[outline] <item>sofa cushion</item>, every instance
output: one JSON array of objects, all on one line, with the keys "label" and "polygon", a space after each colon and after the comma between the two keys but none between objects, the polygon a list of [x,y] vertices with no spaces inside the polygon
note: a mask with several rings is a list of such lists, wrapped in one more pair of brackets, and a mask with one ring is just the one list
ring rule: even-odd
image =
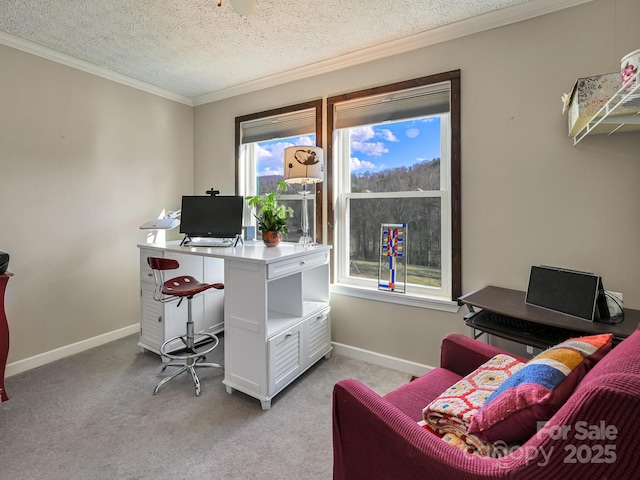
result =
[{"label": "sofa cushion", "polygon": [[467,430],[473,416],[483,405],[488,397],[502,384],[526,364],[506,354],[498,354],[472,372],[448,388],[426,406],[423,410],[423,415],[425,426],[444,439],[453,439],[456,445],[462,445],[468,452],[494,456],[493,446],[474,436],[468,434]]},{"label": "sofa cushion", "polygon": [[420,421],[423,417],[422,411],[426,403],[434,399],[446,389],[461,379],[461,376],[446,369],[442,368],[437,368],[424,375],[410,382],[403,385],[384,396],[383,398],[415,421]]},{"label": "sofa cushion", "polygon": [[505,442],[517,442],[528,438],[535,433],[539,421],[548,421],[566,401],[585,374],[612,348],[612,334],[597,335],[570,339],[541,353],[530,361],[520,370],[503,383],[487,400],[482,408],[475,414],[471,420],[468,432],[491,442],[501,440]]}]

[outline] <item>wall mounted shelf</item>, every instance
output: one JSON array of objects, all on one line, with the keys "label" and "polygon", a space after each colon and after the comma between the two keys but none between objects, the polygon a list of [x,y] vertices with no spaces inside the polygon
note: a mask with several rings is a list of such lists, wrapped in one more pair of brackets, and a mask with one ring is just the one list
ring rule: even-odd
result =
[{"label": "wall mounted shelf", "polygon": [[[577,133],[573,138],[573,142],[574,146],[588,135],[603,134],[610,135],[617,132],[619,133],[640,130],[640,73],[637,73],[630,82],[633,88],[626,86],[617,91],[593,116]],[[637,113],[620,115],[618,112],[623,109],[626,111],[631,108],[635,109]]]}]

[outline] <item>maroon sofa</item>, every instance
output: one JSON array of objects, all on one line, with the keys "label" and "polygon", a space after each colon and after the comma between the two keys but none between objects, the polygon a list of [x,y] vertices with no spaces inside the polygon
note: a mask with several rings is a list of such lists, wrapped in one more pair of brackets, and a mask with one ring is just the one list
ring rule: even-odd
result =
[{"label": "maroon sofa", "polygon": [[640,329],[604,356],[580,382],[569,399],[548,422],[543,431],[536,434],[507,456],[500,458],[482,457],[467,453],[449,444],[416,423],[422,419],[422,409],[442,392],[495,355],[504,351],[458,334],[449,334],[442,342],[440,367],[382,397],[355,379],[342,380],[335,385],[333,395],[333,426],[334,480],[388,480],[433,479],[442,480],[519,479],[595,479],[640,479]]}]

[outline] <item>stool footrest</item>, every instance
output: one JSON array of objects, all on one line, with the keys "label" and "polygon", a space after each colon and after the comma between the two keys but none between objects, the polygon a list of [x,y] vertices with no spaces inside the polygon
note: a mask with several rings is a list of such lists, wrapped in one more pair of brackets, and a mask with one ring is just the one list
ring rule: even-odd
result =
[{"label": "stool footrest", "polygon": [[[198,362],[215,349],[219,343],[219,339],[216,335],[204,333],[194,334],[192,338],[187,338],[186,335],[174,337],[163,343],[160,349],[161,355],[175,361],[173,361],[163,366],[163,372],[166,367],[181,367],[166,378],[161,380],[154,390],[153,394],[156,395],[162,386],[185,371],[189,371],[195,386],[195,392],[198,397],[201,393],[200,382],[195,369],[200,367],[217,368],[225,368],[221,365],[216,363]],[[169,344],[174,342],[180,339],[189,350],[178,353],[171,353],[166,351]],[[189,341],[196,344],[205,341],[214,343],[211,345],[207,344],[205,349],[201,351],[196,351],[197,346],[187,347]]]},{"label": "stool footrest", "polygon": [[[193,339],[194,345],[193,347],[188,347],[187,335],[177,336],[166,341],[161,345],[160,350],[161,355],[170,359],[186,361],[188,359],[196,359],[205,356],[216,348],[219,343],[219,339],[216,335],[205,333],[198,333],[200,334],[195,334]],[[177,342],[175,341],[180,339],[186,348],[190,348],[194,351],[189,352],[189,351],[168,352],[167,349],[171,343]],[[201,348],[196,345],[207,342],[207,349],[200,351],[196,351],[196,348]],[[213,342],[213,345],[208,346],[209,342]]]}]

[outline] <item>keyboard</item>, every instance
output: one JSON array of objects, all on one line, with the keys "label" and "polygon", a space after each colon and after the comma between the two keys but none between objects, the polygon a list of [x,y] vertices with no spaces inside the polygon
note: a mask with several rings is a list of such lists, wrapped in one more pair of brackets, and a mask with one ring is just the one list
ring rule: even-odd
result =
[{"label": "keyboard", "polygon": [[224,248],[233,246],[233,242],[227,242],[223,243],[219,242],[188,242],[190,243],[185,243],[184,246],[199,247],[222,247]]},{"label": "keyboard", "polygon": [[218,239],[214,240],[204,240],[200,239],[196,241],[189,240],[183,243],[183,246],[200,247],[230,247],[234,245],[234,240],[222,240]]},{"label": "keyboard", "polygon": [[485,327],[494,331],[501,332],[507,335],[523,338],[530,338],[532,342],[549,346],[555,345],[569,338],[581,336],[585,334],[576,331],[554,327],[508,316],[494,312],[483,310],[469,319],[469,326]]}]

